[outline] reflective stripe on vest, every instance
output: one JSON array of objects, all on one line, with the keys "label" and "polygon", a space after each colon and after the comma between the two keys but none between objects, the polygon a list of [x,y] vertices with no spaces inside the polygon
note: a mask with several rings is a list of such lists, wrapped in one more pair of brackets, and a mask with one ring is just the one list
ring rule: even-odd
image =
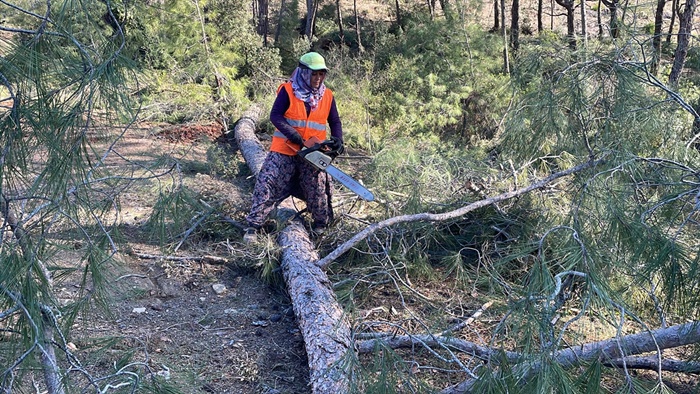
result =
[{"label": "reflective stripe on vest", "polygon": [[[333,95],[331,89],[326,89],[325,92],[316,109],[307,115],[304,103],[294,95],[291,84],[292,83],[288,82],[279,87],[278,94],[281,89],[285,89],[289,97],[290,105],[284,115],[285,119],[305,140],[315,136],[321,140],[325,140],[327,135],[326,128],[327,119],[329,114],[333,99]],[[296,150],[287,145],[289,143],[285,135],[278,130],[273,133],[272,143],[269,150],[288,155],[292,155],[296,154]]]}]

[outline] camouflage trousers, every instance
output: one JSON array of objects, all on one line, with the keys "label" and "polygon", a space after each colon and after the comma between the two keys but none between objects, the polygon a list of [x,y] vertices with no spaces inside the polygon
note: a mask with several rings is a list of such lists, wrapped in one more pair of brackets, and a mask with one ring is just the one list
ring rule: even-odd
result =
[{"label": "camouflage trousers", "polygon": [[321,171],[300,157],[286,155],[276,152],[269,152],[265,159],[257,178],[253,193],[251,210],[246,217],[249,226],[260,228],[272,211],[282,201],[290,196],[296,197],[305,201],[313,220],[313,227],[327,227],[333,219],[333,214],[331,202],[333,185],[332,180],[325,172]]}]

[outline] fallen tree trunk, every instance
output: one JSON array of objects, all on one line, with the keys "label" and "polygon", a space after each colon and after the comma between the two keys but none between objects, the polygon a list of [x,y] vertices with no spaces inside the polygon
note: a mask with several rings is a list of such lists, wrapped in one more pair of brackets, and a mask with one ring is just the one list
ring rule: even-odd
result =
[{"label": "fallen tree trunk", "polygon": [[[235,139],[240,150],[250,170],[257,176],[261,168],[266,155],[266,151],[255,135],[256,126],[262,113],[262,108],[254,104],[248,109],[236,123],[233,130]],[[230,133],[227,130],[226,134]]]},{"label": "fallen tree trunk", "polygon": [[[288,198],[278,209],[285,217],[289,216],[294,218],[278,235],[277,242],[282,248],[281,265],[286,285],[291,298],[297,322],[304,339],[310,372],[310,385],[313,394],[342,394],[349,390],[348,376],[342,368],[343,361],[350,348],[350,326],[342,308],[338,303],[326,273],[312,263],[320,259],[301,220],[293,215],[296,211]],[[251,171],[257,176],[262,166],[266,152],[255,135],[255,127],[262,111],[255,106],[245,112],[234,128],[234,134],[239,147]]]}]

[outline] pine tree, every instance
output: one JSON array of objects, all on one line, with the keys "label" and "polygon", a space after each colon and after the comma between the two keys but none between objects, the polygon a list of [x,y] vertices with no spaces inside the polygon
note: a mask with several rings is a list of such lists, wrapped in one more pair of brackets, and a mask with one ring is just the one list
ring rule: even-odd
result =
[{"label": "pine tree", "polygon": [[[106,124],[127,124],[135,119],[128,90],[136,87],[129,61],[123,55],[125,40],[122,25],[127,10],[122,3],[69,1],[56,4],[19,1],[0,5],[0,12],[6,17],[0,26],[7,38],[0,47],[0,98],[3,104],[0,108],[0,209],[3,224],[0,230],[0,316],[4,337],[0,344],[0,390],[6,393],[22,386],[24,374],[38,364],[43,371],[45,390],[51,394],[69,392],[71,381],[67,371],[82,370],[66,342],[74,318],[88,306],[104,303],[110,265],[117,250],[113,224],[118,206],[117,195],[126,182],[106,170],[105,161],[112,152],[93,145],[91,141],[102,138],[117,140],[120,133],[98,131]],[[59,303],[57,289],[68,279],[80,282],[79,296],[68,304]],[[70,250],[75,259],[58,258],[58,254]]]}]

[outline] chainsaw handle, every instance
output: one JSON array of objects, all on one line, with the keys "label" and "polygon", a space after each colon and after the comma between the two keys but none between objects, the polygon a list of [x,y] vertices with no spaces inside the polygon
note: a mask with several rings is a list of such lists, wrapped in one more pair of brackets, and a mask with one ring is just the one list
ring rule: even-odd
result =
[{"label": "chainsaw handle", "polygon": [[[287,144],[289,146],[297,152],[297,154],[303,157],[312,152],[316,151],[320,151],[327,154],[331,152],[326,152],[326,148],[334,142],[330,141],[322,141],[318,138],[314,136],[304,141],[304,147],[298,149],[294,146]],[[333,158],[338,155],[331,155]]]}]

